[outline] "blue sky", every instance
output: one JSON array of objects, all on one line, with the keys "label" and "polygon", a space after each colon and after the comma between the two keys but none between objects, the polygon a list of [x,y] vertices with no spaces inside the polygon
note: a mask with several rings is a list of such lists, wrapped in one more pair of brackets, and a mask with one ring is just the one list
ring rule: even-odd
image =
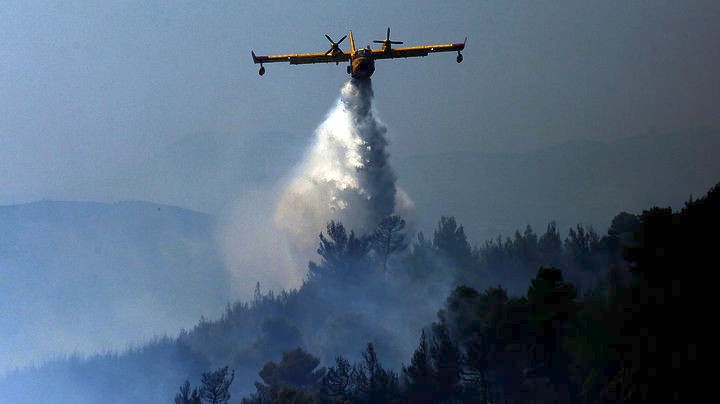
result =
[{"label": "blue sky", "polygon": [[468,41],[464,62],[458,65],[451,54],[438,54],[420,59],[379,61],[373,80],[379,117],[389,126],[390,152],[398,158],[440,152],[471,151],[507,152],[533,150],[572,139],[613,140],[652,131],[661,133],[719,126],[720,68],[720,5],[712,1],[592,1],[512,2],[448,1],[281,2],[272,0],[259,2],[213,1],[100,2],[82,1],[3,1],[0,10],[0,205],[43,199],[73,199],[104,201],[143,199],[216,213],[241,192],[230,177],[254,176],[252,168],[267,161],[268,156],[253,150],[259,144],[273,144],[289,166],[302,159],[302,150],[338,96],[341,85],[348,79],[343,65],[294,66],[273,63],[262,78],[251,61],[250,50],[263,54],[324,51],[328,46],[324,33],[338,39],[352,29],[359,46],[382,38],[390,25],[393,39],[412,45]]}]

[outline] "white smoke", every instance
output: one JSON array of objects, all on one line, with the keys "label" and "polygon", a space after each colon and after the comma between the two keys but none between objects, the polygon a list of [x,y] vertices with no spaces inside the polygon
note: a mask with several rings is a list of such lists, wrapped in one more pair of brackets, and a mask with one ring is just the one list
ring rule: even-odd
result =
[{"label": "white smoke", "polygon": [[[371,81],[352,79],[343,86],[340,98],[315,133],[315,140],[303,161],[297,166],[288,182],[277,192],[270,192],[261,200],[243,204],[236,212],[222,236],[230,268],[238,278],[238,290],[248,294],[257,279],[268,288],[289,288],[299,286],[306,272],[308,259],[315,260],[319,234],[330,220],[341,221],[345,226],[359,234],[366,234],[373,231],[382,218],[392,214],[406,215],[411,211],[412,203],[405,193],[396,186],[396,177],[388,162],[386,127],[376,118],[372,105],[373,94]],[[251,217],[268,218],[269,200],[275,199],[273,225],[269,226],[263,219],[257,224]]]},{"label": "white smoke", "polygon": [[408,210],[410,203],[402,191],[396,188],[396,177],[388,162],[386,128],[376,117],[372,107],[373,90],[370,80],[352,80],[346,83],[342,89],[340,98],[325,120],[316,131],[316,139],[305,160],[298,167],[294,177],[285,190],[276,208],[275,223],[278,228],[285,229],[298,243],[311,242],[316,244],[318,234],[330,220],[340,221],[348,228],[360,233],[367,233],[373,230],[382,218],[397,212]]}]

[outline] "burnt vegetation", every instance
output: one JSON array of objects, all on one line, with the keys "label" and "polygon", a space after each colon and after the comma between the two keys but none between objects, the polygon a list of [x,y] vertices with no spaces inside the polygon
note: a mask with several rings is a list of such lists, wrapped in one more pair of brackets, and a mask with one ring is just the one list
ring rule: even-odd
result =
[{"label": "burnt vegetation", "polygon": [[[699,324],[689,316],[701,308],[699,297],[705,295],[700,269],[707,268],[720,218],[720,183],[699,200],[690,199],[680,211],[654,207],[639,214],[619,213],[604,235],[580,224],[569,229],[564,237],[552,221],[541,235],[528,226],[507,239],[499,237],[473,248],[454,217],[442,217],[430,238],[419,232],[410,240],[403,219],[394,215],[383,220],[373,234],[359,235],[337,222],[330,222],[319,236],[318,261],[309,263],[306,282],[296,290],[264,293],[257,284],[253,300],[229,305],[220,320],[202,320],[191,330],[181,332],[177,338],[164,338],[124,353],[62,359],[6,376],[1,383],[6,391],[35,384],[43,385],[43,394],[62,401],[169,401],[174,394],[176,403],[224,402],[263,403],[429,402],[526,403],[592,403],[690,401],[693,390],[685,381],[696,380]],[[69,391],[56,374],[69,374],[86,384]],[[105,389],[114,382],[133,389]]]}]

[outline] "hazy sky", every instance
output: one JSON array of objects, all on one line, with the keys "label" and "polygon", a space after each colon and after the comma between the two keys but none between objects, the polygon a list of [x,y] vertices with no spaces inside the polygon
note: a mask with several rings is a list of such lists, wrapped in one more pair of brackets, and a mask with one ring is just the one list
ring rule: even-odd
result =
[{"label": "hazy sky", "polygon": [[360,47],[382,37],[390,25],[393,39],[412,45],[457,42],[469,37],[463,64],[457,64],[453,54],[438,54],[420,59],[378,61],[373,81],[379,117],[387,124],[394,157],[463,150],[503,152],[530,150],[570,139],[610,140],[652,131],[665,132],[720,125],[720,3],[713,1],[560,1],[529,2],[429,1],[291,2],[268,0],[260,2],[241,1],[2,1],[0,9],[0,205],[43,199],[78,199],[104,201],[140,199],[215,212],[243,193],[235,185],[254,181],[258,166],[274,165],[274,157],[289,166],[299,160],[315,129],[333,104],[348,77],[343,65],[292,66],[272,63],[261,78],[249,55],[253,49],[259,54],[324,51],[330,46],[323,34],[339,39],[351,28]]}]

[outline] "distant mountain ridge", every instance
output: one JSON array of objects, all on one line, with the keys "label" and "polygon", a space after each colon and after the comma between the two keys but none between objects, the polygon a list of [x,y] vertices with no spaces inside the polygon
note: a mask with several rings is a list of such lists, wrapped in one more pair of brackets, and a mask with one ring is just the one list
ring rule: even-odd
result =
[{"label": "distant mountain ridge", "polygon": [[414,156],[391,161],[398,173],[399,185],[405,189],[413,200],[420,218],[419,228],[431,232],[439,215],[453,215],[464,225],[471,241],[480,243],[499,235],[508,236],[530,223],[537,231],[543,231],[549,221],[556,220],[560,229],[564,231],[578,223],[594,225],[599,231],[605,231],[613,216],[622,211],[638,213],[652,205],[679,207],[692,195],[701,195],[720,178],[720,132],[708,130],[697,130],[679,134],[648,134],[608,143],[582,140],[570,141],[529,153],[485,153],[472,151]]},{"label": "distant mountain ridge", "polygon": [[112,349],[122,349],[161,334],[175,335],[181,328],[193,326],[202,315],[216,316],[232,298],[221,259],[214,242],[214,218],[209,215],[175,207],[145,202],[125,202],[113,203],[43,201],[27,204],[0,206],[0,271],[4,280],[0,285],[0,355],[4,361],[0,373],[13,367],[42,362],[56,355],[75,352],[91,353]]}]

